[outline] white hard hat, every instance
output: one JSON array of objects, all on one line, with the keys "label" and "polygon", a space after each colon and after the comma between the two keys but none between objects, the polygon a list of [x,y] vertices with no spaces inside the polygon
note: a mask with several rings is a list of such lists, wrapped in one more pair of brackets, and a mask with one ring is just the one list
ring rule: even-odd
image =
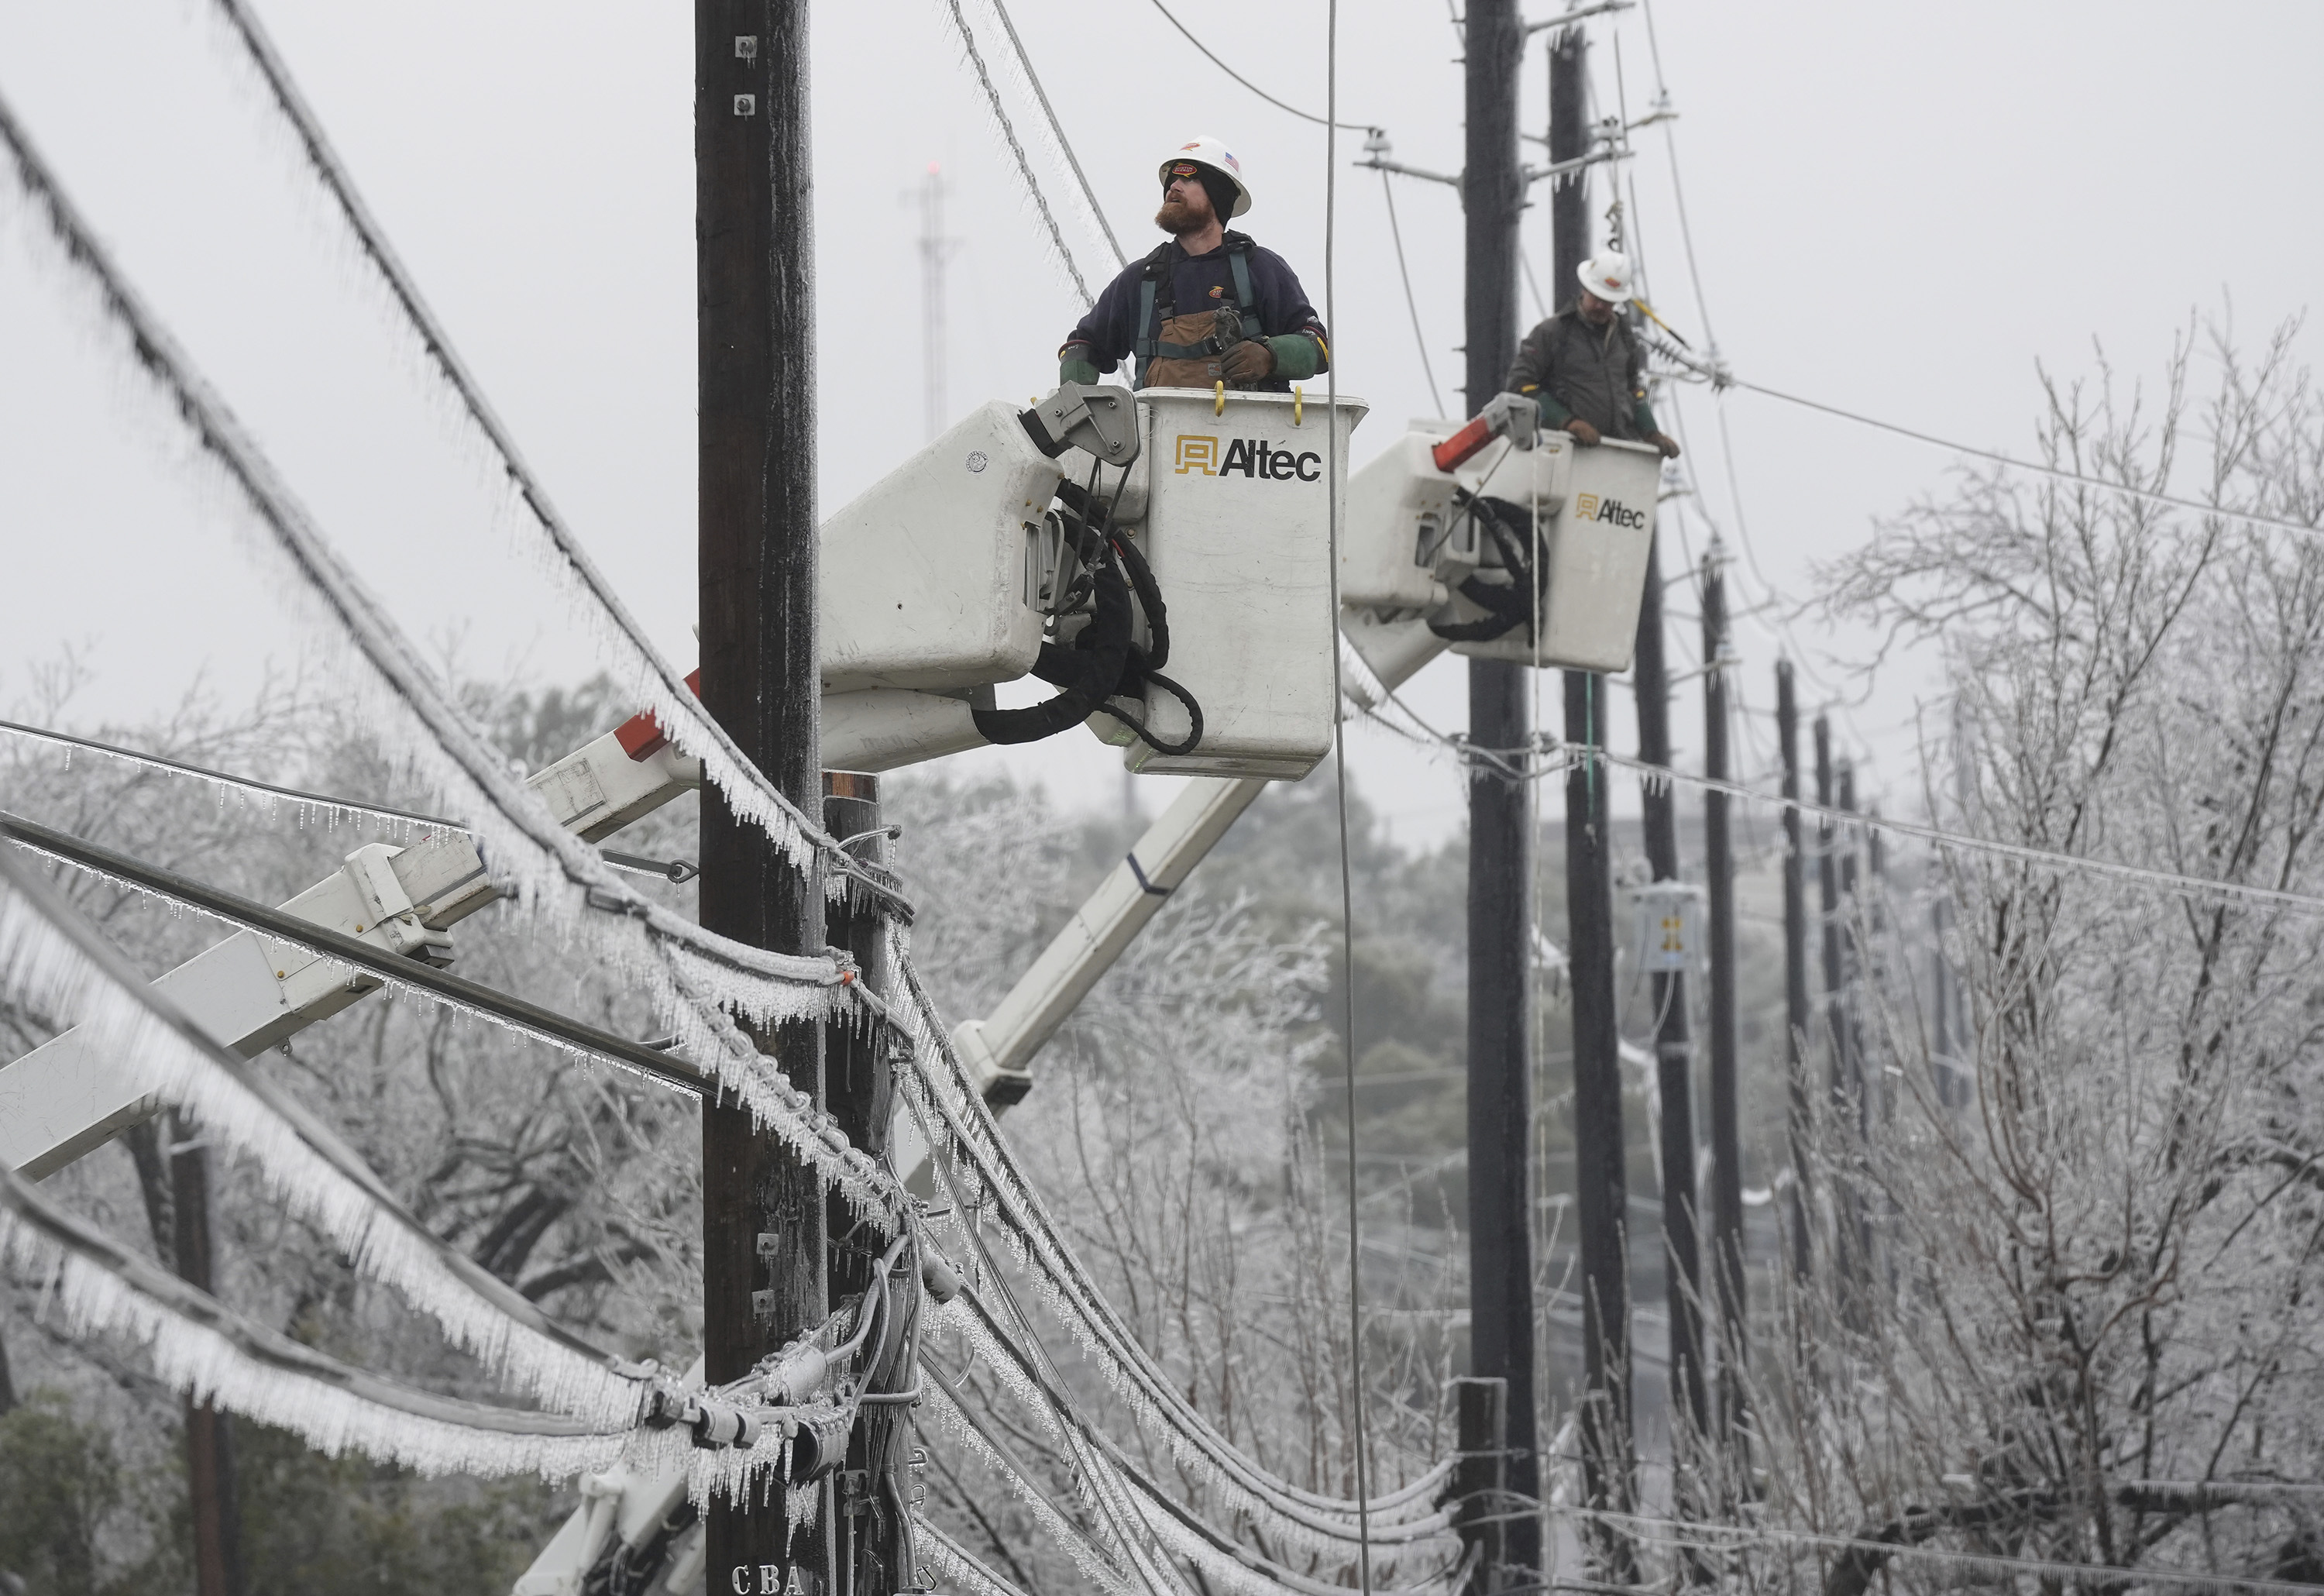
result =
[{"label": "white hard hat", "polygon": [[1632,266],[1627,257],[1618,253],[1609,252],[1582,262],[1577,271],[1577,278],[1582,286],[1596,298],[1617,306],[1627,304],[1633,296]]},{"label": "white hard hat", "polygon": [[1207,134],[1199,135],[1173,151],[1160,165],[1157,175],[1166,189],[1171,180],[1171,168],[1181,161],[1193,161],[1208,167],[1231,180],[1238,195],[1230,217],[1240,217],[1250,208],[1252,197],[1238,160],[1220,139]]}]

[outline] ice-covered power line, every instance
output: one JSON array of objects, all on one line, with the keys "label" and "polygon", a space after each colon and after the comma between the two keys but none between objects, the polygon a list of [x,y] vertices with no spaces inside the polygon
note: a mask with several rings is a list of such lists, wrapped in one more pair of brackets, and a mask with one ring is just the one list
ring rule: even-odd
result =
[{"label": "ice-covered power line", "polygon": [[8,720],[0,720],[0,733],[63,749],[69,759],[75,751],[84,751],[175,776],[190,778],[216,788],[260,800],[271,807],[280,803],[316,811],[327,821],[355,816],[377,819],[402,826],[454,826],[457,823],[440,817],[256,780],[97,740]]},{"label": "ice-covered power line", "polygon": [[[703,761],[705,780],[725,796],[739,820],[760,826],[801,867],[811,845],[838,852],[818,825],[776,789],[702,707],[679,671],[661,654],[559,515],[364,202],[283,60],[244,0],[214,0],[243,44],[313,170],[415,332],[426,354],[494,453],[545,541],[536,556],[587,620],[583,630],[618,678],[636,689],[680,751]],[[53,213],[66,208],[9,112],[6,136],[26,183]]]},{"label": "ice-covered power line", "polygon": [[556,1324],[534,1304],[427,1230],[321,1121],[202,1032],[38,874],[23,849],[0,839],[0,981],[40,1010],[74,1019],[98,1056],[117,1059],[154,1093],[193,1114],[208,1135],[254,1160],[280,1201],[322,1229],[365,1275],[388,1284],[439,1323],[449,1340],[548,1407],[608,1425],[632,1421],[657,1381],[657,1370],[611,1357]]},{"label": "ice-covered power line", "polygon": [[2313,536],[2324,530],[2324,525],[2247,512],[2075,472],[1963,443],[1729,375],[1727,385],[1947,450],[1991,462],[2010,470],[2171,508],[2250,526]]},{"label": "ice-covered power line", "polygon": [[1056,256],[1066,271],[1084,307],[1093,306],[1096,300],[1081,271],[1010,118],[964,12],[963,0],[944,0],[965,54],[982,87],[990,114],[1008,149],[1022,182],[1042,221]]},{"label": "ice-covered power line", "polygon": [[1409,729],[1380,714],[1378,705],[1351,697],[1358,712],[1402,734],[1435,743],[1465,761],[1489,764],[1511,779],[1537,781],[1566,770],[1576,759],[1591,758],[1646,778],[1797,812],[1838,825],[1891,834],[1941,848],[2010,858],[2064,872],[2091,874],[2160,889],[2190,898],[2236,900],[2309,916],[2324,916],[2324,896],[2195,876],[2021,844],[1858,810],[1848,810],[1762,792],[1735,781],[1721,781],[1623,755],[1596,743],[1584,749],[1547,736],[1537,739],[1536,752],[1545,756],[1523,766],[1493,751],[1476,750],[1463,738],[1437,730],[1397,699],[1395,704],[1414,724]]},{"label": "ice-covered power line", "polygon": [[0,844],[14,843],[26,851],[180,910],[189,910],[232,929],[246,930],[325,960],[351,977],[363,976],[409,996],[590,1061],[620,1068],[698,1097],[712,1085],[708,1076],[681,1056],[607,1033],[558,1012],[302,919],[284,910],[272,909],[0,810]]},{"label": "ice-covered power line", "polygon": [[1018,64],[1043,113],[1056,152],[1070,169],[1091,216],[1103,235],[1119,265],[1127,265],[1126,255],[1049,99],[1002,0],[988,0],[1010,41]]},{"label": "ice-covered power line", "polygon": [[[346,685],[396,740],[396,752],[431,783],[475,835],[498,889],[536,917],[579,935],[599,958],[631,972],[695,1052],[739,1088],[770,1068],[734,1021],[736,1012],[759,1025],[861,1012],[862,992],[832,958],[777,955],[717,936],[632,890],[552,816],[540,798],[520,784],[474,717],[447,693],[409,639],[352,573],[227,408],[132,289],[31,143],[11,105],[0,96],[0,138],[13,160],[5,170],[30,209],[125,346],[113,351],[135,364],[201,448],[200,458],[223,475],[255,554],[275,562],[281,596],[297,617],[354,648],[342,660]],[[759,807],[757,819],[779,836],[787,810]],[[811,855],[809,835],[795,826],[788,833],[800,861]]]},{"label": "ice-covered power line", "polygon": [[162,1382],[190,1397],[296,1433],[311,1444],[334,1454],[352,1449],[374,1459],[432,1473],[568,1475],[608,1465],[621,1455],[636,1430],[631,1421],[592,1422],[561,1414],[504,1408],[424,1392],[338,1362],[317,1350],[223,1307],[217,1300],[46,1200],[37,1186],[0,1165],[0,1266],[51,1283],[68,1330],[78,1336],[122,1333],[146,1344]]},{"label": "ice-covered power line", "polygon": [[[1305,1547],[1340,1554],[1357,1537],[1354,1502],[1291,1487],[1255,1463],[1213,1428],[1155,1362],[1094,1282],[997,1127],[903,946],[896,961],[908,989],[915,1051],[923,1069],[905,1078],[907,1100],[933,1133],[931,1144],[950,1148],[989,1199],[982,1211],[1023,1241],[1022,1257],[1046,1283],[1042,1297],[1124,1395],[1139,1428],[1277,1536]],[[1371,1513],[1403,1515],[1404,1492],[1369,1502]],[[890,927],[891,944],[902,936],[901,927]],[[1443,1479],[1450,1462],[1430,1473]]]}]

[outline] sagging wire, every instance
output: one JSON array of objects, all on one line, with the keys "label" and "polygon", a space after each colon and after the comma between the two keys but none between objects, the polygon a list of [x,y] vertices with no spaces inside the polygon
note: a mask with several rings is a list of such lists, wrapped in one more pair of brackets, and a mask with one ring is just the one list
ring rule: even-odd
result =
[{"label": "sagging wire", "polygon": [[[1835,825],[1884,831],[1936,846],[2006,857],[2069,872],[2080,872],[2159,888],[2187,897],[2236,899],[2308,915],[2324,916],[2324,898],[2255,885],[2191,876],[1980,837],[1936,826],[1768,794],[1734,781],[1720,781],[1613,752],[1600,743],[1581,748],[1536,733],[1532,752],[1553,756],[1548,765],[1517,768],[1471,745],[1463,736],[1438,732],[1414,716],[1428,735],[1467,761],[1491,766],[1519,780],[1536,780],[1587,759],[1628,770],[1652,781],[1674,783],[1765,805],[1786,808]],[[1360,713],[1402,734],[1411,734],[1370,705],[1351,697]]]},{"label": "sagging wire", "polygon": [[[635,967],[670,1017],[695,1027],[724,1076],[762,1067],[760,1056],[728,1015],[737,1009],[760,1024],[861,1008],[862,987],[828,958],[769,953],[719,936],[630,890],[592,852],[552,818],[538,796],[512,781],[503,758],[464,708],[451,698],[397,625],[357,579],[213,390],[128,283],[32,143],[12,106],[0,97],[0,135],[24,199],[39,213],[47,235],[128,348],[124,352],[170,407],[246,513],[254,546],[282,565],[290,601],[312,605],[312,618],[351,639],[366,674],[355,677],[381,710],[407,721],[408,757],[446,791],[473,799],[480,844],[494,853],[500,885],[523,896],[534,913],[587,936],[603,957]],[[825,833],[791,835],[793,863],[806,867]],[[770,826],[780,811],[769,809],[758,817]],[[748,792],[729,800],[746,810]]]},{"label": "sagging wire", "polygon": [[262,798],[322,809],[335,816],[339,813],[379,818],[397,825],[465,829],[450,819],[256,780],[105,742],[0,718],[0,732],[29,741],[51,743],[65,749],[69,759],[73,751],[83,750],[167,773],[189,776],[213,785]]},{"label": "sagging wire", "polygon": [[[921,1020],[920,1047],[945,1067],[948,1088],[924,1075],[915,1078],[927,1108],[943,1120],[947,1135],[942,1143],[966,1158],[974,1179],[998,1199],[994,1210],[1023,1244],[1022,1256],[1046,1280],[1045,1298],[1130,1397],[1142,1428],[1159,1421],[1162,1438],[1184,1464],[1210,1468],[1219,1482],[1248,1499],[1239,1509],[1274,1518],[1279,1532],[1346,1544],[1352,1527],[1332,1518],[1352,1517],[1353,1503],[1292,1487],[1259,1468],[1219,1435],[1150,1361],[1135,1337],[1115,1316],[1025,1176],[983,1103],[908,958],[899,962]],[[1447,1462],[1404,1489],[1369,1504],[1374,1512],[1386,1512],[1416,1499],[1448,1473]],[[961,1116],[974,1116],[973,1133]]]},{"label": "sagging wire", "polygon": [[1336,101],[1327,91],[1328,116],[1318,116],[1291,106],[1262,89],[1231,68],[1196,36],[1159,0],[1150,0],[1156,9],[1202,54],[1240,85],[1270,105],[1299,119],[1334,129],[1376,133],[1381,131],[1377,125],[1341,123],[1336,120]]},{"label": "sagging wire", "polygon": [[[1033,1346],[1046,1377],[1031,1382],[1051,1409],[1051,1422],[1084,1476],[1091,1503],[1131,1570],[1151,1596],[1165,1596],[1165,1587],[1172,1583],[1152,1564],[1160,1562],[1154,1548],[1144,1546],[1124,1521],[1124,1506],[1107,1487],[1116,1483],[1081,1443],[1077,1412],[1023,1307],[979,1226],[963,1226],[988,1277],[1002,1296],[1024,1338]],[[930,1162],[955,1210],[963,1206],[963,1194],[946,1159],[936,1155],[944,1143],[937,1139],[912,1093],[905,1096],[931,1149]],[[937,1401],[950,1405],[975,1423],[939,1379]],[[946,1106],[932,1098],[940,1112]]]},{"label": "sagging wire", "polygon": [[0,840],[0,966],[17,986],[45,989],[51,1006],[82,1016],[81,1030],[104,1056],[115,1056],[147,1090],[195,1115],[209,1135],[254,1160],[281,1203],[320,1226],[364,1275],[391,1286],[440,1324],[448,1340],[550,1407],[592,1416],[634,1416],[660,1377],[658,1368],[613,1358],[555,1323],[535,1304],[437,1236],[395,1198],[374,1171],[317,1117],[207,1035],[106,941],[96,927],[40,875],[17,846]]},{"label": "sagging wire", "polygon": [[[1351,1374],[1350,1391],[1358,1530],[1360,1591],[1370,1596],[1372,1587],[1368,1443],[1360,1273],[1355,980],[1346,723],[1336,715],[1333,738],[1338,853],[1342,913],[1342,945],[1344,982],[1344,1037],[1349,1295]],[[1335,326],[1335,291],[1338,0],[1328,0],[1326,32],[1324,288],[1326,325]],[[1342,441],[1335,361],[1327,372],[1327,527],[1331,562],[1331,614],[1341,613]],[[1345,697],[1336,636],[1332,653],[1335,706]]]},{"label": "sagging wire", "polygon": [[1982,459],[2012,470],[2077,486],[2086,487],[2166,508],[2174,509],[2249,526],[2312,536],[2324,531],[2324,526],[2246,512],[2088,475],[1966,444],[1731,376],[1728,377],[1729,386],[1920,442],[1928,446]]},{"label": "sagging wire", "polygon": [[1433,369],[1407,265],[1393,196],[1393,186],[1384,167],[1380,172],[1381,186],[1400,276],[1417,349],[1436,414],[1441,420],[1445,414],[1445,410]]},{"label": "sagging wire", "polygon": [[1836,827],[1853,826],[1895,834],[1935,846],[1990,854],[2069,872],[2081,872],[2156,888],[2190,898],[2235,899],[2284,909],[2307,916],[2324,916],[2324,897],[2232,881],[2201,878],[1971,835],[1861,810],[1851,810],[1760,792],[1741,784],[1675,770],[1598,748],[1578,755],[1628,769],[1655,780],[1719,792],[1729,797],[1795,811]]}]

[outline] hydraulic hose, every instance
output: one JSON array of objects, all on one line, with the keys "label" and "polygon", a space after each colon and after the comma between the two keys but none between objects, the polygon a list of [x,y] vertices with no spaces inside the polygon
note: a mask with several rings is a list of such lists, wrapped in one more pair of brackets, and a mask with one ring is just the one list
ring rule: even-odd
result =
[{"label": "hydraulic hose", "polygon": [[1064,690],[1040,704],[1012,709],[973,708],[973,721],[980,735],[995,745],[1026,743],[1053,736],[1086,719],[1120,682],[1130,643],[1132,614],[1129,588],[1102,540],[1090,539],[1097,547],[1091,565],[1093,615],[1089,623],[1069,645],[1042,644],[1032,674]]},{"label": "hydraulic hose", "polygon": [[1488,613],[1470,622],[1429,622],[1431,633],[1451,641],[1477,641],[1495,640],[1524,624],[1530,639],[1540,581],[1524,540],[1508,523],[1529,517],[1525,508],[1499,499],[1462,494],[1460,499],[1472,520],[1484,527],[1512,580],[1507,585],[1487,583],[1475,574],[1463,580],[1458,590],[1461,595]]}]

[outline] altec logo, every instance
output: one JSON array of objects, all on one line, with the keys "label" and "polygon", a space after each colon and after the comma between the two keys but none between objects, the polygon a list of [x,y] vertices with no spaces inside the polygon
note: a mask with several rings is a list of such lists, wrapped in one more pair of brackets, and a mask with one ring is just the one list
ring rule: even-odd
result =
[{"label": "altec logo", "polygon": [[1628,508],[1619,500],[1605,499],[1591,494],[1581,494],[1575,499],[1576,516],[1579,521],[1604,522],[1628,529],[1641,529],[1646,524],[1646,512]]},{"label": "altec logo", "polygon": [[[1311,482],[1320,481],[1322,457],[1314,451],[1296,453],[1274,448],[1264,439],[1222,438],[1211,435],[1176,435],[1176,470],[1180,475],[1194,472],[1212,476],[1240,475],[1257,479]],[[1225,445],[1223,458],[1220,453],[1222,441]]]}]

